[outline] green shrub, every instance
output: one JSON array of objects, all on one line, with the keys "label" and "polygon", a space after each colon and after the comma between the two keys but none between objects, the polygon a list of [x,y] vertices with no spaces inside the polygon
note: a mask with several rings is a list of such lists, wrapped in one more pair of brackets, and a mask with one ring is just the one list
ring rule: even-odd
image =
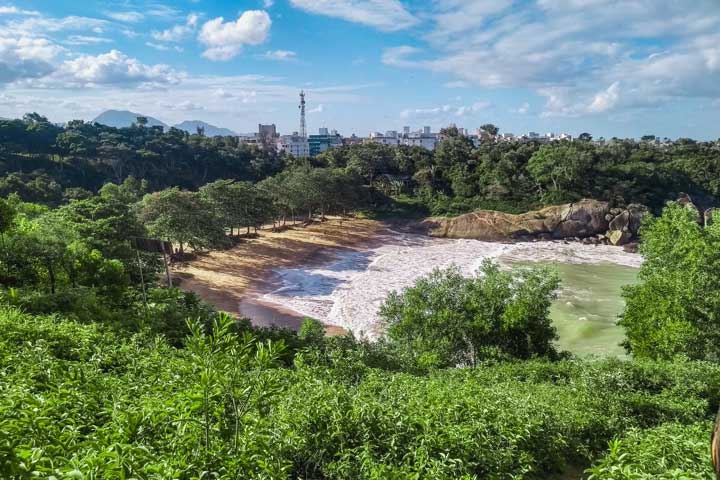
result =
[{"label": "green shrub", "polygon": [[592,468],[588,470],[590,480],[668,480],[672,479],[695,480],[708,480],[714,477],[710,456],[709,437],[712,430],[712,424],[708,422],[689,425],[677,424],[668,424],[649,430],[632,430],[622,439],[610,441],[610,451]]}]

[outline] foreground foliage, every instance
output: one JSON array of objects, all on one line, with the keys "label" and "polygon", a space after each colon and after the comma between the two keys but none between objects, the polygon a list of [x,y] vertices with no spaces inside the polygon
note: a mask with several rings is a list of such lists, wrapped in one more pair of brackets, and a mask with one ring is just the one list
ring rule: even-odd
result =
[{"label": "foreground foliage", "polygon": [[[141,333],[125,336],[95,324],[84,325],[52,316],[31,316],[6,307],[0,314],[0,477],[10,479],[39,478],[301,478],[548,478],[573,465],[586,465],[603,455],[608,441],[636,429],[646,429],[669,423],[687,426],[710,419],[720,400],[720,366],[698,362],[681,363],[567,360],[558,362],[534,361],[488,364],[472,369],[440,370],[421,376],[391,370],[394,364],[385,354],[346,338],[321,340],[307,327],[305,346],[266,341],[263,331],[236,331],[236,324],[221,315],[209,329],[193,323],[185,348],[172,348],[164,339]],[[699,453],[681,463],[685,471],[705,472]],[[695,439],[699,427],[677,428],[677,435]],[[290,355],[290,368],[281,360]],[[615,478],[598,472],[596,478]]]},{"label": "foreground foliage", "polygon": [[671,423],[647,430],[633,429],[622,439],[611,442],[610,451],[591,471],[590,480],[668,480],[672,479],[705,480],[713,478],[713,469],[708,457],[708,432],[712,427],[709,422],[689,425]]}]

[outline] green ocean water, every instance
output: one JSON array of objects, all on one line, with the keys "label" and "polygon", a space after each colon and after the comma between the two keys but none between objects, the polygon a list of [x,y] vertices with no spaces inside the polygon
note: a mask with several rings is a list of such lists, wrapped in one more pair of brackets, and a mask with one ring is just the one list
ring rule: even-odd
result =
[{"label": "green ocean water", "polygon": [[559,337],[558,348],[579,355],[625,356],[625,350],[619,345],[624,339],[623,330],[617,324],[618,316],[624,310],[624,301],[621,295],[623,285],[636,284],[638,269],[614,264],[581,264],[553,263],[549,265],[557,269],[561,277],[562,285],[557,299],[552,306],[550,315],[556,327]]}]

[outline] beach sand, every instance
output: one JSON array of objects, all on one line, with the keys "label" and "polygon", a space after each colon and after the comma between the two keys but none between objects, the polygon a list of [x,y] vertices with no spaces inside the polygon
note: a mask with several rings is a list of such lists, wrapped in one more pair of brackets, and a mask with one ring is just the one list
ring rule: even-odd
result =
[{"label": "beach sand", "polygon": [[[383,223],[371,220],[331,218],[323,222],[317,222],[305,227],[298,225],[282,232],[273,232],[268,229],[261,230],[259,238],[247,240],[228,250],[200,254],[194,260],[173,265],[173,273],[183,289],[193,292],[216,308],[236,316],[249,318],[253,324],[260,326],[276,326],[298,329],[304,317],[290,310],[260,301],[259,296],[277,287],[273,277],[273,270],[322,260],[324,250],[335,248],[368,248],[377,234],[386,228]],[[339,326],[326,325],[327,335],[341,335],[347,332]]]}]

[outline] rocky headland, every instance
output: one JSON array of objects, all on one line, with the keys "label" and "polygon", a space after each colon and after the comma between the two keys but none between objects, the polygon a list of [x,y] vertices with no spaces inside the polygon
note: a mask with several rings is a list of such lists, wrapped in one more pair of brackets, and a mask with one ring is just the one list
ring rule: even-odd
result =
[{"label": "rocky headland", "polygon": [[589,199],[585,199],[577,202],[547,207],[542,209],[521,214],[512,214],[494,211],[480,210],[453,218],[437,217],[428,218],[419,224],[419,228],[429,235],[436,237],[473,239],[485,241],[528,241],[573,239],[586,243],[609,244],[620,246],[630,244],[636,239],[643,217],[649,210],[640,204],[632,204],[624,208],[613,208],[606,202]]}]

